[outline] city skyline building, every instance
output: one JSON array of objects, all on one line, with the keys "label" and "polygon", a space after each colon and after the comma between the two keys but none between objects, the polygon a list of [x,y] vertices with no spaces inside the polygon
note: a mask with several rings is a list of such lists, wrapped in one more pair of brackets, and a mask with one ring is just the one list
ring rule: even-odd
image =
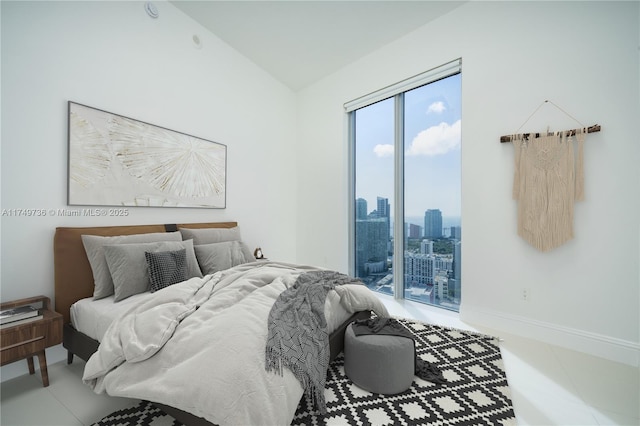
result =
[{"label": "city skyline building", "polygon": [[425,211],[424,224],[424,237],[434,239],[443,238],[442,214],[439,209],[429,209]]},{"label": "city skyline building", "polygon": [[[454,225],[444,230],[441,209],[427,209],[424,216],[425,228],[413,223],[405,222],[404,231],[405,248],[402,259],[395,259],[403,265],[403,286],[405,294],[408,299],[432,304],[450,309],[457,309],[460,302],[461,280],[461,227]],[[368,213],[368,203],[362,198],[356,199],[356,240],[355,273],[369,288],[389,294],[393,294],[393,267],[395,262],[392,255],[393,237],[390,233],[391,223],[391,212],[388,199],[383,197],[376,197],[376,209]]]},{"label": "city skyline building", "polygon": [[367,206],[367,202],[366,200],[362,198],[358,198],[357,200],[356,198],[356,220],[366,220],[368,212]]},{"label": "city skyline building", "polygon": [[383,218],[373,218],[375,219],[356,220],[356,276],[361,278],[373,273],[382,272],[387,270],[387,259],[389,232],[387,221]]},{"label": "city skyline building", "polygon": [[415,239],[421,238],[422,234],[422,231],[423,227],[410,223],[408,225],[408,238]]},{"label": "city skyline building", "polygon": [[459,226],[453,226],[451,227],[450,228],[450,237],[457,240],[461,240],[461,227]]},{"label": "city skyline building", "polygon": [[427,239],[423,239],[421,243],[420,253],[423,254],[433,254],[433,241]]},{"label": "city skyline building", "polygon": [[390,205],[388,199],[388,198],[379,197],[378,195],[377,200],[377,210],[379,217],[384,217],[390,219]]},{"label": "city skyline building", "polygon": [[453,302],[458,304],[460,303],[461,281],[461,242],[459,241],[454,244],[453,255],[453,273],[449,285],[452,290],[453,298]]}]

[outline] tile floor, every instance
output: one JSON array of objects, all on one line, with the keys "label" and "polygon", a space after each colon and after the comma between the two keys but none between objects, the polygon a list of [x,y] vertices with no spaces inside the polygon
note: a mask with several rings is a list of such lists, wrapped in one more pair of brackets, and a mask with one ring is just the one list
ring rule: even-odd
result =
[{"label": "tile floor", "polygon": [[[511,390],[514,408],[519,425],[640,425],[640,369],[524,338],[476,328],[461,322],[455,314],[436,310],[422,309],[411,303],[400,304],[389,298],[383,300],[392,315],[497,335],[503,339],[501,350]],[[134,405],[138,401],[95,394],[82,384],[81,380],[84,363],[77,360],[70,366],[65,361],[49,365],[50,387],[42,388],[38,370],[34,376],[25,375],[3,382],[1,386],[0,426],[36,425],[55,426],[89,425],[116,410]]]},{"label": "tile floor", "polygon": [[451,313],[435,308],[427,309],[410,302],[397,302],[390,297],[382,299],[391,315],[399,317],[410,317],[424,322],[446,325],[462,329],[477,331],[502,338],[500,345],[518,425],[581,425],[640,425],[640,369],[579,352],[498,331],[472,326],[461,321],[456,313]]}]

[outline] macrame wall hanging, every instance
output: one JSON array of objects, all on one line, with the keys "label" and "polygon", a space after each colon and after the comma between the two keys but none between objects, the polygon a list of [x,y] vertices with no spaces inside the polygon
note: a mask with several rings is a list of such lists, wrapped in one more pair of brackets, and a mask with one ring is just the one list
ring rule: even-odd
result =
[{"label": "macrame wall hanging", "polygon": [[[529,243],[540,251],[548,251],[561,245],[573,238],[573,224],[574,202],[584,200],[584,164],[583,146],[587,133],[600,132],[600,125],[586,127],[565,111],[549,100],[545,100],[529,117],[514,134],[500,137],[500,143],[513,142],[515,149],[515,169],[513,185],[513,198],[518,201],[518,234]],[[517,133],[542,106],[549,103],[554,106],[580,124],[580,128],[555,132],[537,133]],[[577,146],[577,156],[574,150],[574,141]]]}]

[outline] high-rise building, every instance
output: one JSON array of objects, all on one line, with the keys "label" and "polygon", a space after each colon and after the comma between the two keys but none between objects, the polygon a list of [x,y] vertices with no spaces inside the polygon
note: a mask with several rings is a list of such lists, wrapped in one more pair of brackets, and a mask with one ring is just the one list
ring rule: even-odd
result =
[{"label": "high-rise building", "polygon": [[458,279],[458,281],[461,277],[461,242],[457,242],[454,244],[453,251],[453,278]]},{"label": "high-rise building", "polygon": [[366,276],[372,272],[379,272],[387,269],[387,246],[389,238],[389,231],[387,222],[383,217],[378,219],[356,220],[356,276],[361,278]]},{"label": "high-rise building", "polygon": [[367,202],[366,200],[362,198],[358,198],[356,201],[355,208],[356,216],[356,220],[365,220],[367,217]]},{"label": "high-rise building", "polygon": [[431,240],[425,239],[421,241],[420,252],[422,254],[433,254],[433,243]]},{"label": "high-rise building", "polygon": [[447,275],[446,271],[439,270],[436,274],[433,280],[434,284],[434,287],[436,298],[442,301],[449,299],[449,279]]},{"label": "high-rise building", "polygon": [[390,218],[390,205],[388,199],[389,198],[377,197],[377,208],[378,216],[382,218],[383,217]]},{"label": "high-rise building", "polygon": [[[390,233],[391,229],[391,223],[390,218],[391,214],[390,209],[390,205],[388,199],[389,198],[377,197],[377,212],[379,218],[384,218],[387,224],[388,230]],[[392,236],[388,232],[387,236],[389,237]]]},{"label": "high-rise building", "polygon": [[443,234],[442,233],[443,228],[442,223],[442,212],[438,209],[428,209],[425,213],[424,224],[425,222],[424,231],[424,237],[426,238],[435,239],[442,238]]},{"label": "high-rise building", "polygon": [[453,261],[451,256],[421,253],[420,254],[405,252],[404,257],[404,263],[405,287],[425,285],[434,285],[435,276],[442,272],[446,277],[452,273]]},{"label": "high-rise building", "polygon": [[434,266],[434,257],[431,255],[421,254],[417,254],[405,252],[404,257],[404,270],[405,286],[406,288],[424,286],[433,284]]},{"label": "high-rise building", "polygon": [[453,299],[455,303],[460,303],[461,286],[461,242],[455,242],[453,250],[453,270],[452,277],[449,281],[449,286],[452,291],[453,295]]},{"label": "high-rise building", "polygon": [[421,226],[410,223],[408,225],[408,237],[413,239],[417,239],[421,237],[422,235],[422,228]]},{"label": "high-rise building", "polygon": [[452,239],[462,240],[461,239],[461,227],[459,226],[452,226],[450,229],[450,235]]}]

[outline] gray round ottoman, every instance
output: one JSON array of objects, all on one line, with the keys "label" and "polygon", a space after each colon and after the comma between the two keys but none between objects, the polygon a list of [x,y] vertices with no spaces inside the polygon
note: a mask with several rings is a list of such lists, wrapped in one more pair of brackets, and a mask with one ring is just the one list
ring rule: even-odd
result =
[{"label": "gray round ottoman", "polygon": [[415,366],[415,351],[413,341],[406,337],[374,334],[356,336],[350,324],[345,331],[344,354],[344,369],[348,378],[359,387],[372,393],[389,394],[395,394],[403,392],[409,388],[414,380]]}]

